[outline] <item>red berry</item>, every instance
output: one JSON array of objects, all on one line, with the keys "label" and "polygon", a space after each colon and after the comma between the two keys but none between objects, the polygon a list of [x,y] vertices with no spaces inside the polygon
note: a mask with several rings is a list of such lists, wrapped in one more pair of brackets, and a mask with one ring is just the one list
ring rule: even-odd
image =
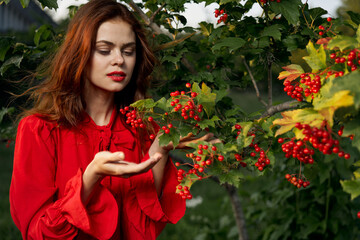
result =
[{"label": "red berry", "polygon": [[223,161],[224,159],[225,158],[221,155],[219,155],[218,158],[219,161]]},{"label": "red berry", "polygon": [[155,139],[155,134],[152,134],[148,137],[152,140]]},{"label": "red berry", "polygon": [[164,130],[165,134],[169,134],[170,132],[170,130],[168,129],[166,129]]},{"label": "red berry", "polygon": [[329,16],[327,19],[328,22],[331,22],[332,20],[331,16],[330,18]]},{"label": "red berry", "polygon": [[212,146],[212,148],[210,148],[214,151],[217,151],[217,147],[216,146]]},{"label": "red berry", "polygon": [[360,220],[360,211],[358,211],[357,216]]},{"label": "red berry", "polygon": [[189,88],[191,88],[191,84],[190,83],[186,83],[186,87]]},{"label": "red berry", "polygon": [[283,138],[279,138],[278,141],[278,143],[283,143],[284,141],[284,139]]}]

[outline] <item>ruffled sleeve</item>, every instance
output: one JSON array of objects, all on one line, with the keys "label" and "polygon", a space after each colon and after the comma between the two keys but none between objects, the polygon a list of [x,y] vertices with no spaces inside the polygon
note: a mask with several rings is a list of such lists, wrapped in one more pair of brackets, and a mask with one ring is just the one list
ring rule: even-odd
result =
[{"label": "ruffled sleeve", "polygon": [[65,188],[63,197],[58,198],[58,189],[55,183],[56,174],[56,150],[54,133],[56,126],[44,121],[37,117],[33,116],[28,116],[19,123],[14,156],[14,162],[12,180],[10,188],[10,208],[13,219],[15,223],[20,230],[24,239],[74,239],[80,230],[81,231],[98,239],[109,239],[116,229],[118,218],[118,209],[116,201],[110,191],[104,187],[98,185],[89,203],[85,207],[81,200],[82,178],[82,173],[80,169],[67,181]]},{"label": "ruffled sleeve", "polygon": [[[154,182],[153,174],[151,170],[143,174],[137,175],[130,178],[131,184],[135,189],[137,201],[142,211],[150,218],[155,222],[170,223],[174,224],[180,220],[185,213],[185,201],[176,193],[176,186],[178,185],[177,176],[177,172],[176,168],[169,158],[164,170],[164,174],[162,186],[162,194],[159,200],[157,193]],[[149,159],[149,155],[147,154],[142,161]]]}]

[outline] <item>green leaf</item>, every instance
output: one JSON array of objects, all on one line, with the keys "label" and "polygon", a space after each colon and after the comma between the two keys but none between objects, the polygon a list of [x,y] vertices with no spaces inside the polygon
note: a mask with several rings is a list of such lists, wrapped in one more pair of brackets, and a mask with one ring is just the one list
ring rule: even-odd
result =
[{"label": "green leaf", "polygon": [[360,24],[359,26],[356,33],[357,38],[356,38],[359,45],[360,45]]},{"label": "green leaf", "polygon": [[0,5],[3,3],[7,4],[12,0],[2,0],[1,2],[0,0]]},{"label": "green leaf", "polygon": [[285,1],[281,1],[280,3],[276,2],[270,2],[270,7],[272,11],[276,14],[280,14],[286,18],[286,19],[289,23],[294,25],[298,23],[299,21],[300,13],[299,9],[299,5],[301,5],[301,1],[299,0],[287,0]]},{"label": "green leaf", "polygon": [[0,111],[0,123],[2,122],[5,115],[11,115],[15,110],[15,108],[13,107],[8,108],[2,107],[2,109]]},{"label": "green leaf", "polygon": [[0,73],[3,77],[3,75],[11,65],[15,65],[16,67],[20,68],[20,64],[23,58],[23,56],[16,55],[18,56],[14,56],[5,61],[0,68]]},{"label": "green leaf", "polygon": [[0,40],[0,61],[4,61],[7,51],[10,49],[11,45],[13,42],[13,38],[11,37],[1,37]]},{"label": "green leaf", "polygon": [[327,11],[322,8],[318,7],[317,8],[313,8],[309,9],[309,12],[312,18],[312,19],[316,20],[315,19],[323,15],[328,13]]},{"label": "green leaf", "polygon": [[215,121],[221,120],[217,117],[219,116],[214,116],[210,119],[205,119],[199,122],[198,123],[201,129],[204,129],[210,126],[213,127],[215,127]]},{"label": "green leaf", "polygon": [[281,31],[279,30],[283,29],[283,26],[278,24],[275,24],[268,27],[265,27],[261,35],[262,36],[268,36],[272,37],[276,40],[281,40]]},{"label": "green leaf", "polygon": [[314,45],[310,40],[306,48],[309,55],[310,56],[303,57],[303,58],[311,68],[312,68],[313,72],[317,72],[318,70],[323,69],[327,67],[326,62],[326,53],[322,44],[319,48],[318,51],[314,46]]},{"label": "green leaf", "polygon": [[50,9],[55,9],[55,11],[58,7],[57,0],[38,0],[41,4],[43,8],[48,7]]},{"label": "green leaf", "polygon": [[351,200],[355,199],[356,197],[360,195],[360,178],[353,180],[347,180],[341,181],[340,179],[340,182],[343,188],[343,190],[351,195]]},{"label": "green leaf", "polygon": [[170,131],[170,133],[168,134],[163,133],[159,138],[159,143],[161,146],[165,146],[172,142],[174,147],[174,148],[179,144],[180,138],[180,134],[175,128],[171,128]]},{"label": "green leaf", "polygon": [[358,25],[360,24],[360,14],[358,13],[353,12],[351,11],[347,11],[347,13],[350,17],[353,22]]},{"label": "green leaf", "polygon": [[[210,88],[204,83],[202,83],[202,87],[200,92],[198,92],[197,99],[199,104],[203,105],[203,109],[204,109],[208,117],[212,116],[213,113],[215,108],[216,94],[211,92],[211,88]],[[194,87],[195,84],[193,84],[193,89],[197,87]]]},{"label": "green leaf", "polygon": [[20,0],[20,2],[23,8],[26,8],[29,4],[30,0]]},{"label": "green leaf", "polygon": [[220,184],[224,184],[227,183],[232,185],[236,187],[240,187],[239,186],[241,179],[244,179],[244,175],[240,170],[236,169],[231,169],[229,172],[222,174],[218,176],[220,181]]},{"label": "green leaf", "polygon": [[240,0],[220,0],[220,1],[219,5],[221,5],[232,2],[237,2]]},{"label": "green leaf", "polygon": [[212,51],[220,50],[222,47],[226,47],[229,48],[229,52],[232,52],[243,46],[246,42],[244,39],[240,38],[233,37],[229,37],[221,40],[212,47]]},{"label": "green leaf", "polygon": [[139,100],[131,104],[130,106],[140,109],[140,110],[145,108],[149,109],[154,107],[157,105],[155,104],[153,99],[149,98],[150,99],[145,99]]},{"label": "green leaf", "polygon": [[349,36],[337,35],[329,42],[328,47],[330,49],[339,48],[341,52],[342,51],[349,48],[355,48],[357,47],[359,43],[358,42],[355,38]]},{"label": "green leaf", "polygon": [[39,46],[40,40],[42,36],[45,41],[51,32],[51,30],[49,30],[50,25],[43,25],[35,31],[34,40],[35,45],[38,46]]},{"label": "green leaf", "polygon": [[360,121],[360,117],[358,115],[358,117],[349,122],[345,124],[345,126],[343,130],[343,135],[346,136],[354,135],[354,137],[352,141],[352,145],[358,149],[360,152],[360,124],[359,126]]},{"label": "green leaf", "polygon": [[359,89],[360,83],[360,72],[358,71],[354,71],[346,75],[341,78],[336,78],[336,81],[334,80],[329,93],[330,96],[334,95],[338,92],[342,91],[343,90],[349,90],[354,97],[354,100],[355,108],[360,108],[360,87]]}]

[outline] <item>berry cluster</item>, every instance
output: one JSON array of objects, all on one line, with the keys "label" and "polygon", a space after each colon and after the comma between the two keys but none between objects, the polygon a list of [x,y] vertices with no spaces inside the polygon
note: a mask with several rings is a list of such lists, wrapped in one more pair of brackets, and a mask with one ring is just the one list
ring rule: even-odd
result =
[{"label": "berry cluster", "polygon": [[330,31],[332,26],[332,18],[330,17],[328,17],[327,20],[330,24],[331,22],[331,25],[330,26],[326,28],[326,26],[322,25],[321,25],[318,27],[320,31],[319,32],[318,34],[321,36],[324,36],[324,34]]},{"label": "berry cluster", "polygon": [[[330,58],[334,60],[335,62],[335,64],[347,64],[344,66],[349,68],[349,70],[353,71],[357,70],[360,66],[360,51],[357,49],[353,49],[351,50],[342,52],[338,51],[339,52],[334,52],[330,54]],[[339,77],[343,76],[344,72],[342,71],[338,71],[340,72],[330,72],[330,75],[335,74],[335,77]]]},{"label": "berry cluster", "polygon": [[[349,153],[342,151],[339,145],[339,140],[333,138],[332,133],[325,128],[325,121],[321,130],[316,127],[312,127],[307,124],[296,123],[295,126],[297,129],[301,130],[305,137],[301,140],[296,141],[293,139],[286,143],[282,144],[282,148],[285,153],[287,158],[293,157],[298,159],[300,162],[312,164],[314,161],[312,156],[316,152],[309,146],[311,146],[326,155],[332,154],[336,154],[340,157],[345,157],[343,158],[348,159],[351,157]],[[284,142],[284,138],[279,138],[278,140],[279,144]],[[338,133],[339,135],[343,134],[341,128]]]},{"label": "berry cluster", "polygon": [[303,176],[301,176],[298,178],[294,175],[296,174],[289,175],[291,174],[286,174],[285,177],[289,182],[298,188],[302,188],[301,187],[305,188],[310,185],[310,182],[306,180],[307,179]]},{"label": "berry cluster", "polygon": [[217,22],[219,25],[222,22],[226,23],[224,22],[226,22],[228,17],[227,13],[223,12],[225,11],[223,10],[216,9],[214,13],[215,13],[215,18],[216,18],[220,17],[219,18]]},{"label": "berry cluster", "polygon": [[255,151],[251,152],[250,155],[251,157],[255,157],[257,158],[257,162],[255,164],[259,171],[263,171],[264,167],[270,164],[270,160],[266,155],[265,151],[256,144],[251,143],[250,146],[251,147],[253,147]]},{"label": "berry cluster", "polygon": [[310,73],[304,73],[300,75],[300,83],[298,82],[294,82],[294,86],[289,80],[285,80],[284,83],[284,90],[287,94],[288,95],[295,99],[299,101],[303,101],[303,93],[306,97],[310,96],[314,99],[314,94],[320,93],[319,92],[322,85],[321,82],[321,78],[319,75]]},{"label": "berry cluster", "polygon": [[[197,93],[195,92],[190,91],[190,96],[186,95],[187,93],[184,91],[176,91],[169,94],[171,95],[172,99],[172,100],[170,104],[173,108],[174,112],[181,112],[181,115],[184,120],[189,120],[187,119],[192,118],[197,122],[201,121],[199,114],[203,112],[203,108],[202,104],[196,105],[194,99],[197,95]],[[191,84],[187,82],[186,86],[187,88],[191,88]]]},{"label": "berry cluster", "polygon": [[120,113],[121,113],[126,116],[126,123],[130,125],[131,125],[132,128],[138,128],[138,127],[142,128],[146,128],[145,124],[144,124],[142,119],[137,113],[136,109],[132,108],[128,106],[125,107],[120,109]]},{"label": "berry cluster", "polygon": [[[217,146],[211,146],[203,144],[199,144],[197,150],[193,153],[189,153],[185,156],[193,160],[193,164],[186,163],[183,165],[188,165],[191,167],[187,172],[183,169],[178,169],[178,181],[181,182],[185,179],[189,180],[188,183],[198,180],[202,180],[206,175],[204,172],[206,167],[210,166],[217,158],[219,162],[220,161],[224,161],[224,157],[217,153]],[[177,187],[177,193],[184,199],[191,199],[192,197],[189,190],[189,187],[185,185],[179,184]],[[175,164],[178,168],[181,164],[177,162]]]}]

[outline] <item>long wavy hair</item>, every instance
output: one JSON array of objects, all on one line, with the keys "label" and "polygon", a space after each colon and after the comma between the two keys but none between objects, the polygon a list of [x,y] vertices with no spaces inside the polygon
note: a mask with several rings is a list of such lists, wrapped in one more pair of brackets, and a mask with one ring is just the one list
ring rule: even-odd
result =
[{"label": "long wavy hair", "polygon": [[40,84],[29,89],[30,97],[34,104],[31,109],[24,111],[23,116],[38,114],[42,118],[49,121],[54,121],[61,125],[69,128],[77,126],[83,119],[86,103],[83,96],[83,92],[85,83],[86,68],[94,51],[97,32],[100,25],[104,22],[115,18],[119,18],[130,25],[136,36],[136,64],[133,73],[132,78],[128,84],[122,91],[115,93],[115,103],[118,109],[128,105],[135,101],[142,99],[146,97],[146,91],[149,86],[150,82],[149,76],[153,70],[156,59],[147,42],[143,27],[130,11],[123,5],[112,0],[91,0],[90,2],[80,7],[68,26],[68,30],[64,41],[51,61],[50,64],[46,64],[47,69],[43,75],[44,81]]}]

